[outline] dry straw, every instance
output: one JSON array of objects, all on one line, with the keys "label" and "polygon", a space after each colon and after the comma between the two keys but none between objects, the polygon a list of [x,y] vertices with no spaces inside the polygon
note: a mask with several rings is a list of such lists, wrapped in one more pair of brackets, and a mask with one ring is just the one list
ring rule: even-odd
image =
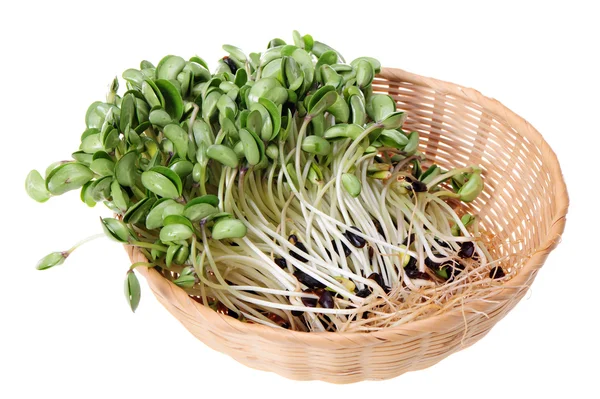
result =
[{"label": "dry straw", "polygon": [[[389,94],[397,101],[398,109],[407,111],[409,116],[405,124],[406,129],[419,131],[421,138],[420,149],[430,161],[447,168],[477,164],[484,170],[485,190],[468,208],[481,216],[480,227],[488,234],[490,250],[495,258],[501,258],[510,278],[502,284],[492,283],[466,291],[433,312],[402,325],[367,333],[299,332],[246,323],[218,313],[190,298],[185,292],[153,269],[139,268],[159,301],[195,336],[213,349],[226,353],[243,364],[258,369],[272,371],[289,378],[300,380],[322,380],[335,383],[348,383],[370,379],[388,379],[409,371],[426,368],[479,340],[516,305],[526,292],[549,254],[561,240],[569,200],[557,157],[540,134],[530,124],[498,102],[468,88],[395,69],[385,68],[373,83],[374,91]],[[145,261],[144,256],[132,247],[126,247],[132,262]]]}]

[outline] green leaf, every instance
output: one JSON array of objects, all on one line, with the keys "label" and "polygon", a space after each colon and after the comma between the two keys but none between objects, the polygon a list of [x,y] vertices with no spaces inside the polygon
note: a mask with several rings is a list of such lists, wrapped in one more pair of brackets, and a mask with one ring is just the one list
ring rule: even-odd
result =
[{"label": "green leaf", "polygon": [[41,203],[45,202],[50,198],[50,194],[46,188],[45,181],[37,170],[33,170],[29,172],[26,178],[25,185],[26,191],[29,196],[36,201]]},{"label": "green leaf", "polygon": [[230,148],[224,145],[218,144],[213,144],[206,149],[206,154],[209,158],[214,159],[223,164],[229,167],[234,168],[238,166],[238,160],[237,156],[234,151]]},{"label": "green leaf", "polygon": [[217,240],[235,238],[241,238],[245,236],[247,232],[247,228],[240,220],[234,219],[218,219],[215,223],[212,230],[212,238]]},{"label": "green leaf", "polygon": [[184,224],[170,224],[162,228],[160,232],[160,240],[165,243],[170,242],[174,242],[183,241],[191,238],[193,234],[193,230],[188,226]]},{"label": "green leaf", "polygon": [[126,276],[124,287],[124,292],[128,303],[132,311],[135,312],[139,304],[141,296],[141,288],[138,279],[133,271],[129,271]]},{"label": "green leaf", "polygon": [[355,198],[359,196],[361,192],[361,188],[362,186],[358,178],[353,174],[347,173],[342,174],[342,183],[344,188],[351,196]]},{"label": "green leaf", "polygon": [[36,267],[39,270],[45,270],[55,266],[63,264],[69,254],[66,252],[54,252],[42,258],[37,264]]},{"label": "green leaf", "polygon": [[187,155],[188,147],[188,143],[189,137],[187,132],[177,124],[170,124],[164,127],[163,131],[165,135],[174,145],[176,149],[177,154],[180,158],[185,159]]},{"label": "green leaf", "polygon": [[117,162],[115,166],[115,176],[120,185],[128,187],[132,187],[135,186],[135,183],[138,172],[137,167],[138,155],[136,151],[130,151],[121,157]]},{"label": "green leaf", "polygon": [[93,172],[100,176],[113,176],[114,174],[115,163],[112,160],[104,158],[100,158],[93,160],[89,167]]},{"label": "green leaf", "polygon": [[272,133],[270,137],[269,141],[274,139],[278,135],[281,128],[281,112],[273,102],[266,98],[259,98],[259,103],[266,108],[269,114],[271,120],[272,126]]},{"label": "green leaf", "polygon": [[307,136],[302,142],[301,147],[303,151],[314,154],[319,155],[323,155],[321,156],[328,155],[331,151],[331,146],[329,142],[325,139],[321,137],[317,136]]},{"label": "green leaf", "polygon": [[119,220],[114,218],[100,218],[103,229],[106,235],[113,240],[122,243],[129,243],[130,232],[126,224]]},{"label": "green leaf", "polygon": [[330,140],[348,138],[357,139],[358,137],[364,130],[362,127],[354,124],[337,124],[328,129],[323,136],[326,139]]},{"label": "green leaf", "polygon": [[175,80],[178,74],[182,71],[186,64],[186,61],[182,58],[177,56],[169,55],[162,59],[159,63],[156,68],[156,73],[157,79],[171,80]]},{"label": "green leaf", "polygon": [[157,201],[149,212],[146,218],[145,224],[147,229],[152,230],[163,226],[163,212],[168,206],[173,204],[177,204],[174,200],[166,198],[162,198]]},{"label": "green leaf", "polygon": [[[399,111],[397,111],[390,114],[381,121],[384,129],[396,129],[401,128],[403,124],[407,117],[406,113]],[[409,139],[410,142],[410,136]]]},{"label": "green leaf", "polygon": [[203,203],[212,205],[214,207],[218,207],[219,203],[219,200],[217,196],[211,194],[207,194],[199,197],[197,197],[191,200],[186,204],[186,208],[194,205]]},{"label": "green leaf", "polygon": [[178,122],[181,118],[183,114],[184,106],[180,91],[175,87],[171,81],[162,79],[159,79],[154,82],[156,86],[162,95],[164,99],[164,108],[174,121]]},{"label": "green leaf", "polygon": [[147,189],[160,196],[174,199],[180,197],[182,193],[183,185],[180,177],[169,168],[161,166],[156,166],[141,174],[142,183]]},{"label": "green leaf", "polygon": [[72,190],[78,189],[93,178],[93,172],[86,166],[80,163],[73,162],[61,165],[54,169],[51,172],[46,179],[46,188],[52,195],[60,195]]},{"label": "green leaf", "polygon": [[367,112],[372,119],[377,122],[380,122],[388,116],[396,111],[396,104],[394,100],[388,95],[380,94],[373,94],[369,99],[368,103]]},{"label": "green leaf", "polygon": [[115,178],[111,184],[111,193],[112,203],[122,212],[126,212],[128,208],[129,204],[129,197],[126,192],[122,188],[119,183]]},{"label": "green leaf", "polygon": [[183,215],[188,219],[193,222],[198,221],[207,217],[208,216],[218,212],[217,208],[207,203],[198,203],[191,206],[186,206]]}]

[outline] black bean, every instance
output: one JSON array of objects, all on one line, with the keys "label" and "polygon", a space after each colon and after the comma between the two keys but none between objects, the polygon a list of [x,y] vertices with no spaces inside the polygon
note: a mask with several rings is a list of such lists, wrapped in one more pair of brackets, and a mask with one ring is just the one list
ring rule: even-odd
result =
[{"label": "black bean", "polygon": [[387,240],[386,236],[384,233],[381,223],[377,220],[373,219],[373,222],[375,226],[377,231],[383,238]]},{"label": "black bean", "polygon": [[[297,252],[289,251],[289,254],[293,257],[301,262],[305,263],[309,261],[301,255],[296,253]],[[307,253],[307,250],[303,243],[299,242],[296,242],[295,247],[299,250],[305,253]]]},{"label": "black bean", "polygon": [[434,238],[434,239],[441,247],[451,249],[451,248],[450,244],[444,241],[437,238]]},{"label": "black bean", "polygon": [[217,305],[217,312],[237,319],[239,318],[239,315],[237,313],[230,309],[226,307],[223,303],[219,302]]},{"label": "black bean", "polygon": [[296,235],[293,234],[288,237],[288,241],[293,245],[297,245],[296,244],[298,241],[298,239]]},{"label": "black bean", "polygon": [[[459,262],[453,261],[447,265],[447,270],[449,278],[448,281],[452,281],[456,277],[462,273],[462,272],[465,268],[465,266]],[[447,261],[444,265],[446,265]]]},{"label": "black bean", "polygon": [[334,307],[334,301],[333,297],[329,291],[323,289],[316,292],[319,296],[318,303],[324,308],[328,308],[330,309]]},{"label": "black bean", "polygon": [[[416,260],[413,264],[409,263],[405,268],[404,266],[404,270],[407,276],[412,279],[415,278],[417,278],[419,271],[416,265]],[[415,259],[413,258],[411,257],[411,259]]]},{"label": "black bean", "polygon": [[283,269],[287,268],[287,262],[285,258],[278,257],[274,259],[274,263],[278,266]]},{"label": "black bean", "polygon": [[403,240],[402,245],[406,246],[407,247],[411,245],[415,240],[415,233],[411,234]]},{"label": "black bean", "polygon": [[336,330],[335,324],[332,321],[330,316],[328,315],[322,314],[318,317],[321,318],[324,323],[325,327],[326,327],[326,331],[331,332],[335,332]]},{"label": "black bean", "polygon": [[[344,243],[340,241],[341,246],[342,246],[345,257],[347,257],[351,255],[351,251],[349,247]],[[332,240],[331,243],[333,247],[335,252],[339,255],[338,247],[335,240]]]},{"label": "black bean", "polygon": [[[347,230],[344,234],[349,241],[352,245],[358,248],[362,248],[366,245],[366,241],[364,238],[357,235],[353,233],[349,230]],[[352,225],[351,229],[360,232],[358,233],[362,233],[362,231],[356,227]]]},{"label": "black bean", "polygon": [[236,246],[236,247],[240,245],[235,242],[230,242],[229,245],[232,246]]},{"label": "black bean", "polygon": [[474,242],[469,241],[460,243],[461,248],[459,252],[458,251],[458,256],[462,258],[472,258],[475,252],[475,247],[473,243]]},{"label": "black bean", "polygon": [[373,247],[369,246],[368,251],[368,257],[370,261],[372,259],[374,254],[374,250]]},{"label": "black bean", "polygon": [[492,268],[490,272],[489,277],[495,279],[499,279],[505,277],[506,274],[505,273],[501,266],[497,266],[493,268]]},{"label": "black bean", "polygon": [[418,180],[416,180],[411,183],[412,190],[415,192],[425,192],[428,190],[426,184]]},{"label": "black bean", "polygon": [[424,262],[426,266],[434,271],[439,269],[441,265],[441,263],[438,263],[432,260],[431,258],[427,257]]},{"label": "black bean", "polygon": [[369,296],[372,292],[370,288],[368,287],[364,287],[363,289],[359,290],[356,294],[356,296],[363,298],[365,298]]},{"label": "black bean", "polygon": [[369,275],[368,279],[370,279],[374,281],[381,287],[383,287],[384,286],[382,277],[381,276],[379,273],[374,272]]},{"label": "black bean", "polygon": [[[301,300],[303,304],[307,307],[316,307],[317,305],[317,301],[319,301],[315,298],[312,298],[302,297]],[[311,293],[313,292],[309,291],[305,290],[304,293]]]},{"label": "black bean", "polygon": [[303,311],[293,310],[292,309],[291,314],[294,316],[298,317],[302,316],[304,312]]},{"label": "black bean", "polygon": [[224,56],[226,57],[223,57],[223,61],[228,65],[233,75],[234,74],[235,74],[238,68],[234,61],[230,58],[228,56]]},{"label": "black bean", "polygon": [[300,270],[296,270],[293,274],[298,280],[299,282],[312,289],[325,288],[325,285],[323,284],[319,281],[307,274]]},{"label": "black bean", "polygon": [[268,315],[268,319],[274,322],[281,327],[287,329],[289,328],[289,324],[283,318],[276,314],[272,313],[271,313]]},{"label": "black bean", "polygon": [[404,268],[405,273],[406,273],[408,278],[412,279],[416,279],[429,280],[432,278],[426,273],[422,272],[419,271],[416,263],[416,259],[412,258],[410,259],[415,261],[414,262],[410,261],[408,265]]}]

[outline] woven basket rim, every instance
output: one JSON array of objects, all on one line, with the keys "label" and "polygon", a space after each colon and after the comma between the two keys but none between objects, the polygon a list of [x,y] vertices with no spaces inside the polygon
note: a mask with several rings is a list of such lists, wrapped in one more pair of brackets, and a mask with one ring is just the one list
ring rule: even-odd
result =
[{"label": "woven basket rim", "polygon": [[[464,319],[467,327],[467,320],[480,312],[489,312],[498,306],[491,301],[508,297],[525,285],[529,286],[547,256],[559,243],[564,229],[569,202],[568,192],[556,154],[536,129],[524,119],[493,98],[486,97],[477,90],[432,78],[422,76],[396,68],[382,68],[379,78],[399,78],[403,81],[433,88],[440,93],[461,98],[478,104],[491,115],[505,122],[536,145],[545,154],[544,158],[552,163],[551,174],[557,184],[554,208],[555,215],[550,230],[544,240],[532,254],[515,277],[503,284],[502,289],[486,302],[478,301],[465,307],[457,307],[445,313],[410,322],[397,326],[369,332],[311,332],[295,331],[252,323],[245,323],[231,317],[220,314],[190,298],[185,291],[162,276],[154,269],[141,268],[137,269],[151,284],[156,296],[168,291],[183,303],[187,301],[193,304],[200,317],[210,324],[219,324],[223,327],[253,336],[259,336],[268,340],[281,340],[292,339],[296,335],[301,334],[303,340],[329,342],[347,340],[349,344],[357,345],[354,339],[392,340],[394,336],[413,334],[416,330],[425,333],[433,331],[444,331],[444,320],[456,318]],[[132,258],[144,256],[134,247],[126,246],[126,250]]]}]

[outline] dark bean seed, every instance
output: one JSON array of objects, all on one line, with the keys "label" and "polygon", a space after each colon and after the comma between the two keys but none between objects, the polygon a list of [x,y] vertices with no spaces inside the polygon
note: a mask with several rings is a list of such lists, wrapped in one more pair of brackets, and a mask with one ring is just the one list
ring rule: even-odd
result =
[{"label": "dark bean seed", "polygon": [[374,219],[373,222],[375,226],[377,231],[383,238],[387,240],[386,236],[384,233],[381,223],[377,220]]},{"label": "dark bean seed", "polygon": [[405,247],[411,246],[409,245],[415,241],[415,235],[414,233],[404,239],[402,243],[402,245],[407,246]]},{"label": "dark bean seed", "polygon": [[194,296],[190,296],[191,299],[201,304],[203,304],[202,298],[200,297]]},{"label": "dark bean seed", "polygon": [[462,258],[472,258],[474,253],[475,253],[475,247],[473,243],[474,242],[468,241],[460,244],[461,248],[459,252],[458,251],[458,256]]},{"label": "dark bean seed", "polygon": [[372,259],[374,254],[374,250],[373,247],[369,246],[368,251],[368,257],[370,261]]},{"label": "dark bean seed", "polygon": [[326,331],[331,332],[335,332],[336,330],[335,324],[332,321],[330,316],[328,315],[322,314],[318,316],[323,321],[326,328]]},{"label": "dark bean seed", "polygon": [[435,238],[436,243],[442,247],[445,248],[451,249],[451,246],[446,242],[437,238]]},{"label": "dark bean seed", "polygon": [[[351,255],[351,251],[349,247],[342,242],[339,243],[343,246],[342,247],[346,258],[347,257]],[[333,247],[335,252],[339,255],[338,247],[335,240],[332,240],[331,243]]]},{"label": "dark bean seed", "polygon": [[368,278],[376,282],[379,286],[383,288],[384,286],[382,278],[380,274],[375,272],[371,274],[370,274]]},{"label": "dark bean seed", "polygon": [[223,61],[228,65],[233,75],[234,74],[235,74],[238,68],[234,61],[232,60],[227,56],[225,56],[224,58],[223,56]]},{"label": "dark bean seed", "polygon": [[303,311],[293,310],[292,309],[291,313],[293,316],[298,317],[302,316],[304,312]]},{"label": "dark bean seed", "polygon": [[447,265],[447,269],[449,277],[448,281],[452,281],[456,277],[461,274],[465,267],[463,264],[453,261],[455,262],[445,262],[444,265]]},{"label": "dark bean seed", "polygon": [[489,277],[495,279],[499,279],[505,277],[506,274],[505,273],[501,266],[497,266],[493,268],[492,268],[490,272]]},{"label": "dark bean seed", "polygon": [[225,306],[223,303],[219,302],[217,305],[217,312],[237,319],[239,318],[239,315],[235,312]]},{"label": "dark bean seed", "polygon": [[[416,259],[414,263],[411,263],[409,260],[409,264],[405,267],[404,266],[404,270],[406,274],[410,279],[417,278],[419,271],[416,265]],[[411,257],[411,259],[415,259],[413,258]]]},{"label": "dark bean seed", "polygon": [[439,269],[441,265],[441,263],[434,262],[433,260],[428,257],[427,257],[424,262],[427,267],[435,271]]},{"label": "dark bean seed", "polygon": [[[366,241],[364,238],[357,235],[353,233],[349,230],[347,230],[344,234],[349,241],[352,245],[358,248],[362,248],[366,245]],[[356,227],[352,226],[351,229],[359,232],[362,233],[362,231]]]},{"label": "dark bean seed", "polygon": [[[296,253],[292,251],[289,251],[289,254],[293,257],[301,262],[305,263],[309,261],[301,255]],[[303,243],[299,242],[296,242],[295,247],[299,250],[305,253],[307,252],[307,250]]]},{"label": "dark bean seed", "polygon": [[297,236],[292,234],[288,237],[288,241],[293,245],[297,245],[295,244],[299,241],[298,240]]},{"label": "dark bean seed", "polygon": [[293,274],[298,280],[299,282],[312,289],[325,288],[325,285],[320,282],[314,278],[300,270],[296,270]]},{"label": "dark bean seed", "polygon": [[236,247],[240,245],[234,242],[230,242],[230,244],[229,242],[230,246],[235,246]]},{"label": "dark bean seed", "polygon": [[286,329],[289,328],[289,325],[283,318],[276,314],[272,313],[271,312],[268,316],[268,319],[272,321],[281,327]]},{"label": "dark bean seed", "polygon": [[357,296],[361,298],[365,298],[371,295],[372,292],[370,288],[369,287],[365,287],[357,292],[356,295]]},{"label": "dark bean seed", "polygon": [[322,289],[320,289],[315,292],[319,297],[318,302],[323,308],[328,308],[330,309],[334,307],[334,301],[333,297],[329,291]]},{"label": "dark bean seed", "polygon": [[425,192],[428,190],[426,184],[418,180],[416,180],[411,183],[412,190],[415,192]]},{"label": "dark bean seed", "polygon": [[417,266],[416,263],[416,259],[412,258],[410,259],[415,261],[414,262],[410,261],[408,265],[404,268],[405,272],[406,273],[408,278],[413,279],[431,280],[431,278],[427,273],[421,272],[419,271]]},{"label": "dark bean seed", "polygon": [[278,266],[283,269],[287,268],[287,262],[285,258],[284,258],[279,257],[274,259],[274,263]]},{"label": "dark bean seed", "polygon": [[[319,301],[315,298],[312,298],[302,297],[301,300],[305,307],[316,307],[317,305],[317,301]],[[312,293],[311,291],[305,290],[304,293]]]}]

